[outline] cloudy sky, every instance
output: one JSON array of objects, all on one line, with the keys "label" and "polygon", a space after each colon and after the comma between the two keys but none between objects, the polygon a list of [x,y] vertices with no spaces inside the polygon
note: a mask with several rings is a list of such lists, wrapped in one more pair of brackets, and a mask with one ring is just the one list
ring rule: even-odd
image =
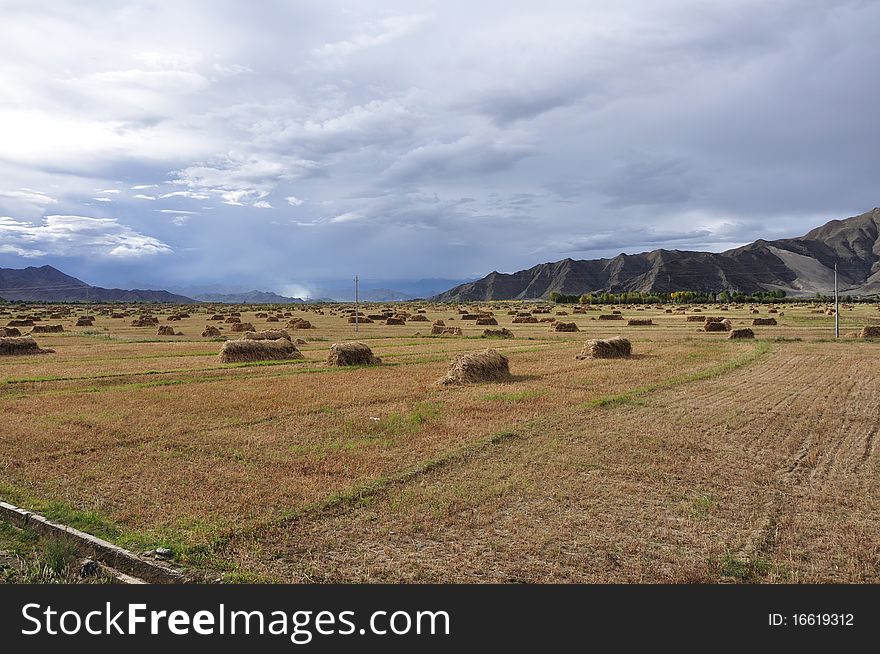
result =
[{"label": "cloudy sky", "polygon": [[373,279],[470,278],[568,257],[588,258],[663,248],[724,250],[756,239],[799,235],[830,219],[855,215],[880,204],[880,83],[880,3],[867,1],[677,1],[467,2],[203,1],[59,2],[0,0],[0,267],[51,264],[97,285],[148,283],[154,286],[217,284],[307,295],[324,281],[360,276]]}]

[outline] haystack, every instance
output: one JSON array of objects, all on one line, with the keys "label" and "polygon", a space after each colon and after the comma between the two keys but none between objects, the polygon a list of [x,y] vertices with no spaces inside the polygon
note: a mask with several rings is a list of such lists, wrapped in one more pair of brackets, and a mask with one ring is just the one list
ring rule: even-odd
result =
[{"label": "haystack", "polygon": [[328,358],[328,365],[335,366],[347,366],[364,365],[381,364],[381,359],[373,355],[371,348],[363,342],[346,342],[344,343],[335,343],[331,346]]},{"label": "haystack", "polygon": [[212,316],[208,318],[208,320],[213,321],[221,321],[225,320],[225,315],[223,314],[213,314]]},{"label": "haystack", "polygon": [[244,338],[238,340],[226,341],[221,348],[217,359],[222,363],[252,362],[259,361],[304,359],[304,356],[290,340],[282,338],[275,340],[256,340]]},{"label": "haystack", "polygon": [[211,326],[206,326],[205,330],[202,332],[201,336],[204,338],[214,338],[222,336],[222,334],[218,328]]},{"label": "haystack", "polygon": [[292,340],[290,334],[285,330],[279,329],[277,330],[251,331],[246,333],[242,336],[243,339],[254,340],[276,340],[281,339]]},{"label": "haystack", "polygon": [[314,327],[309,321],[304,319],[298,318],[299,319],[294,319],[288,322],[288,327],[292,327],[294,329],[313,329]]},{"label": "haystack", "polygon": [[475,324],[479,326],[492,325],[498,325],[497,320],[493,317],[482,317],[477,319]]},{"label": "haystack", "polygon": [[623,320],[623,316],[619,313],[613,313],[611,314],[600,314],[598,317],[599,320]]},{"label": "haystack", "polygon": [[238,322],[240,323],[232,323],[231,331],[235,333],[254,332],[255,330],[254,326],[250,322],[244,323]]},{"label": "haystack", "polygon": [[439,320],[435,320],[433,323],[434,326],[445,326],[445,322],[441,319],[437,319]]},{"label": "haystack", "polygon": [[420,313],[416,313],[418,314],[411,316],[410,321],[415,321],[426,322],[430,321],[426,318],[428,317]]},{"label": "haystack", "polygon": [[280,318],[276,316],[270,316],[266,318],[267,323],[268,322],[280,322]]},{"label": "haystack", "polygon": [[12,319],[7,324],[8,327],[31,327],[34,325],[34,321],[31,319]]},{"label": "haystack", "polygon": [[618,358],[631,356],[632,350],[632,346],[628,339],[620,337],[616,337],[611,339],[594,339],[586,342],[581,354],[577,356],[577,359]]},{"label": "haystack", "polygon": [[40,348],[35,340],[28,335],[23,337],[0,337],[0,356],[12,356],[50,353],[54,352],[53,350]]},{"label": "haystack", "polygon": [[719,321],[707,321],[704,325],[704,331],[709,332],[725,332],[730,331],[732,325],[730,321],[726,319]]},{"label": "haystack", "polygon": [[515,338],[514,333],[506,328],[501,328],[503,329],[497,330],[487,329],[483,331],[482,338]]},{"label": "haystack", "polygon": [[753,331],[749,328],[741,328],[737,329],[733,329],[729,334],[728,339],[754,339],[755,335]]},{"label": "haystack", "polygon": [[777,322],[775,318],[754,318],[752,324],[753,326],[764,325],[777,325]]},{"label": "haystack", "polygon": [[402,318],[390,317],[385,321],[385,325],[405,325],[406,321]]},{"label": "haystack", "polygon": [[560,332],[576,332],[580,331],[576,323],[572,322],[557,322],[551,325],[551,331]]},{"label": "haystack", "polygon": [[173,336],[177,335],[173,327],[169,325],[162,325],[158,327],[157,334],[159,336]]},{"label": "haystack", "polygon": [[368,324],[375,322],[371,318],[363,316],[350,316],[347,320],[348,323],[357,324]]},{"label": "haystack", "polygon": [[521,315],[513,319],[512,323],[538,323],[538,319],[531,315],[523,316]]},{"label": "haystack", "polygon": [[87,317],[79,317],[75,324],[76,327],[89,327],[94,326],[94,319]]},{"label": "haystack", "polygon": [[14,327],[0,327],[0,337],[17,337],[21,336],[20,330]]},{"label": "haystack", "polygon": [[870,325],[868,326],[864,326],[859,333],[859,338],[867,339],[880,338],[880,325]]},{"label": "haystack", "polygon": [[226,318],[224,322],[228,324],[233,324],[240,323],[241,321],[240,317],[236,316],[231,316]]},{"label": "haystack", "polygon": [[643,326],[654,325],[652,319],[628,319],[628,326]]},{"label": "haystack", "polygon": [[464,384],[494,381],[505,381],[511,378],[508,359],[493,348],[488,348],[483,351],[461,354],[452,361],[446,375],[437,382],[443,385]]},{"label": "haystack", "polygon": [[63,325],[35,325],[32,329],[31,333],[42,334],[57,333],[61,333],[65,331]]},{"label": "haystack", "polygon": [[686,317],[686,322],[705,322],[705,318],[703,316],[695,315],[689,315],[687,316]]},{"label": "haystack", "polygon": [[463,334],[461,328],[457,327],[446,327],[439,325],[433,325],[431,333],[433,335],[447,335],[462,336]]},{"label": "haystack", "polygon": [[148,327],[158,325],[158,318],[151,316],[140,316],[132,321],[131,326],[136,327]]}]

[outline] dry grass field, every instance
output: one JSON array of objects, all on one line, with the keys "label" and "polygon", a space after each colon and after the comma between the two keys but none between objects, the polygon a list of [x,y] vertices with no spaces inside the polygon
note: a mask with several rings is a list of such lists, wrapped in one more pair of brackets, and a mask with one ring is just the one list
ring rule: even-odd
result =
[{"label": "dry grass field", "polygon": [[[509,303],[462,307],[422,304],[393,306],[412,314],[403,325],[361,324],[357,335],[344,307],[285,306],[279,322],[268,322],[266,307],[237,309],[256,330],[284,328],[291,318],[306,318],[312,329],[288,328],[304,359],[223,364],[216,359],[223,339],[239,337],[226,322],[207,320],[217,311],[229,316],[230,307],[152,307],[160,324],[138,328],[97,308],[72,307],[63,317],[49,318],[59,307],[0,307],[0,327],[20,315],[43,314],[40,325],[63,324],[64,333],[33,335],[50,354],[0,357],[0,497],[136,550],[170,547],[179,563],[211,579],[284,581],[645,582],[880,582],[880,466],[875,433],[880,422],[879,342],[853,337],[864,325],[880,324],[876,306],[859,305],[841,310],[841,340],[833,341],[833,317],[810,305],[702,307],[668,314],[666,308],[606,307],[581,314],[564,305],[533,317],[575,323],[579,331],[554,331],[547,322],[516,322],[510,312],[530,310],[535,304]],[[493,347],[508,358],[512,377],[504,382],[449,386],[437,385],[455,355]],[[331,343],[363,340],[384,363],[377,366],[333,367],[326,363]],[[632,358],[578,361],[585,340],[619,335],[633,342]],[[727,332],[704,332],[700,315],[727,317],[734,328],[752,327],[755,340],[729,340]],[[498,325],[477,325],[458,311],[492,311]],[[512,330],[513,339],[479,338],[485,328]],[[430,336],[437,319],[464,335]],[[221,338],[201,338],[207,324],[223,328]],[[95,315],[94,326],[75,327],[79,315]],[[160,325],[172,325],[179,336],[157,336]],[[751,326],[754,318],[772,318],[779,324]],[[190,316],[169,322],[166,317],[183,309]],[[597,320],[617,309],[624,320]],[[629,319],[652,320],[652,325],[628,325]]]}]

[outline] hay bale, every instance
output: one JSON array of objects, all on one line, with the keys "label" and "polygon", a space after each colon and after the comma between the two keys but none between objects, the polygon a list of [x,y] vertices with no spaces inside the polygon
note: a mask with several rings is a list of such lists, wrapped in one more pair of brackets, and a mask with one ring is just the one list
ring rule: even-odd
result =
[{"label": "hay bale", "polygon": [[586,342],[581,354],[576,357],[580,360],[587,359],[596,359],[619,358],[631,356],[632,350],[631,342],[628,339],[619,337],[609,339],[593,339]]},{"label": "hay bale", "polygon": [[268,322],[280,322],[280,321],[279,317],[275,316],[270,316],[265,320]]},{"label": "hay bale", "polygon": [[177,335],[173,327],[169,325],[162,325],[158,327],[157,334],[159,336],[173,336]]},{"label": "hay bale", "polygon": [[21,331],[14,327],[2,327],[0,330],[0,337],[17,337],[21,336]]},{"label": "hay bale", "polygon": [[213,338],[220,337],[222,334],[219,329],[213,326],[206,326],[205,330],[202,332],[201,336],[204,338]]},{"label": "hay bale", "polygon": [[158,325],[159,319],[153,316],[141,316],[131,321],[131,326],[136,327],[148,327]]},{"label": "hay bale", "polygon": [[228,324],[232,324],[241,323],[241,321],[240,317],[236,316],[229,316],[223,321]]},{"label": "hay bale", "polygon": [[779,313],[777,308],[770,308],[768,311],[769,314],[775,314]]},{"label": "hay bale", "polygon": [[34,321],[31,319],[15,319],[8,321],[7,326],[10,327],[30,327],[34,326]]},{"label": "hay bale", "polygon": [[75,324],[76,327],[90,327],[94,326],[94,318],[84,317],[79,317]]},{"label": "hay bale", "polygon": [[124,313],[115,312],[110,314],[110,318],[113,319],[124,319],[128,315]]},{"label": "hay bale", "polygon": [[235,333],[254,332],[255,330],[254,326],[250,322],[244,323],[238,322],[240,323],[232,323],[231,331]]},{"label": "hay bale", "polygon": [[713,322],[721,322],[726,319],[722,316],[717,316],[715,317],[711,316],[707,316],[705,317],[705,321],[706,323]]},{"label": "hay bale", "polygon": [[442,385],[466,384],[493,381],[505,381],[511,378],[508,358],[490,347],[483,351],[460,354],[451,362],[446,375],[437,382]]},{"label": "hay bale", "polygon": [[427,317],[421,313],[417,313],[416,315],[411,316],[410,321],[426,322],[430,322],[429,321]]},{"label": "hay bale", "polygon": [[226,341],[222,346],[217,359],[222,363],[252,362],[259,361],[303,359],[304,355],[300,352],[294,343],[287,339],[282,338],[275,340],[258,340],[243,338],[238,340]]},{"label": "hay bale", "polygon": [[551,325],[551,331],[560,332],[578,332],[580,331],[576,323],[572,322],[557,322]]},{"label": "hay bale", "polygon": [[869,325],[863,327],[859,333],[859,338],[867,339],[880,338],[880,325]]},{"label": "hay bale", "polygon": [[292,340],[290,334],[285,330],[279,329],[277,330],[251,331],[245,333],[242,337],[243,339],[254,340],[274,340],[283,339]]},{"label": "hay bale", "polygon": [[623,320],[623,316],[619,313],[613,313],[611,314],[600,314],[598,317],[599,320]]},{"label": "hay bale", "polygon": [[23,337],[0,337],[0,356],[12,356],[42,354],[55,352],[53,350],[40,348],[35,340],[28,335]]},{"label": "hay bale", "polygon": [[538,319],[530,314],[524,316],[520,315],[513,319],[512,323],[518,324],[525,323],[538,323]]},{"label": "hay bale", "polygon": [[463,336],[462,328],[456,327],[444,327],[442,334],[444,335]]},{"label": "hay bale", "polygon": [[439,320],[435,320],[433,323],[434,326],[445,326],[445,322],[441,319],[437,319]]},{"label": "hay bale", "polygon": [[709,332],[725,332],[730,331],[732,325],[729,320],[724,319],[720,321],[709,321],[704,324],[704,331]]},{"label": "hay bale", "polygon": [[35,325],[32,329],[31,333],[41,334],[58,333],[62,333],[65,331],[63,325]]},{"label": "hay bale", "polygon": [[221,321],[225,320],[225,315],[223,314],[213,314],[212,316],[208,318],[208,320],[213,321]]},{"label": "hay bale", "polygon": [[740,328],[738,329],[734,329],[729,333],[728,339],[754,339],[755,333],[749,328]]},{"label": "hay bale", "polygon": [[754,318],[752,322],[752,326],[765,325],[763,326],[772,325],[777,325],[777,322],[775,318]]},{"label": "hay bale", "polygon": [[362,316],[349,316],[346,322],[353,324],[369,324],[374,322],[374,320],[368,317]]},{"label": "hay bale", "polygon": [[630,326],[643,326],[654,325],[652,319],[629,319],[627,324]]},{"label": "hay bale", "polygon": [[497,330],[487,329],[483,331],[482,338],[515,338],[514,333],[506,328],[501,328],[503,329]]},{"label": "hay bale", "polygon": [[687,315],[689,316],[685,316],[686,320],[686,322],[705,322],[705,318],[703,316],[693,315]]},{"label": "hay bale", "polygon": [[477,319],[475,324],[479,326],[492,325],[498,325],[497,320],[493,317],[482,317]]},{"label": "hay bale", "polygon": [[393,326],[397,325],[398,326],[407,324],[406,323],[405,319],[401,318],[394,317],[390,317],[385,320],[385,325]]},{"label": "hay bale", "polygon": [[371,348],[363,342],[346,342],[344,343],[335,343],[331,346],[328,358],[328,365],[335,366],[344,366],[367,365],[381,364],[381,359],[373,355]]}]

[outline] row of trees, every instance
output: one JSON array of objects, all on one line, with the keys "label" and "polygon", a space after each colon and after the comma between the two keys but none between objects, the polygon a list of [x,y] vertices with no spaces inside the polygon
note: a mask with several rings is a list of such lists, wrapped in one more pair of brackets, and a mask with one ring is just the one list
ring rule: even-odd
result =
[{"label": "row of trees", "polygon": [[549,296],[551,301],[558,304],[668,304],[720,303],[747,303],[778,302],[786,299],[786,292],[782,290],[767,291],[750,294],[734,291],[725,290],[718,293],[699,292],[695,291],[655,292],[647,293],[641,292],[565,294],[553,291]]}]

